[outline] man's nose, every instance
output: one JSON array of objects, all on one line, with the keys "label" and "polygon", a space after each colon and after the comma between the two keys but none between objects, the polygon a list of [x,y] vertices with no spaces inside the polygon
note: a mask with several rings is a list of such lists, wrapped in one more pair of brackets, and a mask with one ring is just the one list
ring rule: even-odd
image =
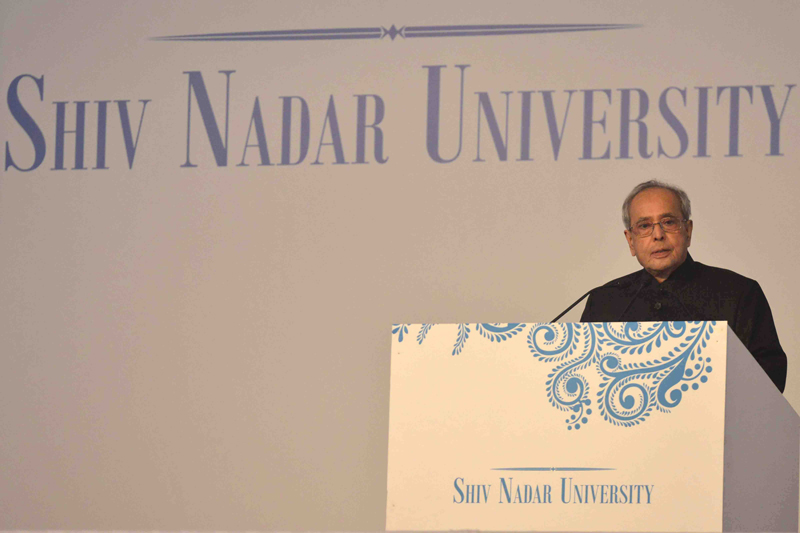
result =
[{"label": "man's nose", "polygon": [[665,232],[664,231],[660,223],[656,223],[654,226],[653,231],[653,238],[656,240],[662,240],[664,237]]}]

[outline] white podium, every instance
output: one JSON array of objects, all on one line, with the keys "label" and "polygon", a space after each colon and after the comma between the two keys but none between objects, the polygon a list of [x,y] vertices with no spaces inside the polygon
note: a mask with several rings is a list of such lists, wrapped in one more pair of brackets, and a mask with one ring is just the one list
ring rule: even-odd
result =
[{"label": "white podium", "polygon": [[800,449],[800,426],[797,415],[725,322],[667,322],[661,323],[557,324],[443,324],[397,325],[393,326],[386,530],[595,531],[798,531],[798,453]]}]

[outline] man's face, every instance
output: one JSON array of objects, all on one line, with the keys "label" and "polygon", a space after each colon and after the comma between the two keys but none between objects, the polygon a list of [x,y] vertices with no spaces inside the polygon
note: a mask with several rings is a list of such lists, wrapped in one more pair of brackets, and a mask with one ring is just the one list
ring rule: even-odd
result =
[{"label": "man's face", "polygon": [[[641,265],[661,283],[685,261],[691,241],[692,221],[683,224],[678,233],[665,233],[659,224],[655,226],[652,234],[646,237],[638,237],[629,230],[625,231],[631,254],[636,257]],[[642,221],[656,223],[665,217],[673,217],[682,220],[679,198],[669,190],[658,188],[651,188],[643,191],[635,196],[630,206],[630,218],[632,226]]]}]

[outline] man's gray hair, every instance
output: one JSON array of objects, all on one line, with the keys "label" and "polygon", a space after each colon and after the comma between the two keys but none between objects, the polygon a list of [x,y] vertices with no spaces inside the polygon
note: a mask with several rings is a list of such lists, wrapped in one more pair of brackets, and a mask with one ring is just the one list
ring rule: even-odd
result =
[{"label": "man's gray hair", "polygon": [[682,218],[685,220],[691,220],[691,202],[686,192],[679,187],[663,182],[656,180],[651,180],[639,184],[633,188],[624,201],[622,207],[622,218],[625,229],[631,228],[630,206],[635,196],[645,190],[652,188],[658,188],[670,191],[676,195],[680,202]]}]

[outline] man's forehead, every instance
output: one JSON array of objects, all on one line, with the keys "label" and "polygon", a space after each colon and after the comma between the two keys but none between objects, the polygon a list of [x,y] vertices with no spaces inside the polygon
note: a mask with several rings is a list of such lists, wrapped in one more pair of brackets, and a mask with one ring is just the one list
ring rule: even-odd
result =
[{"label": "man's forehead", "polygon": [[658,188],[654,187],[642,191],[635,196],[631,201],[630,210],[632,218],[644,218],[657,216],[674,215],[679,215],[681,212],[681,204],[680,199],[677,194],[668,189]]}]

